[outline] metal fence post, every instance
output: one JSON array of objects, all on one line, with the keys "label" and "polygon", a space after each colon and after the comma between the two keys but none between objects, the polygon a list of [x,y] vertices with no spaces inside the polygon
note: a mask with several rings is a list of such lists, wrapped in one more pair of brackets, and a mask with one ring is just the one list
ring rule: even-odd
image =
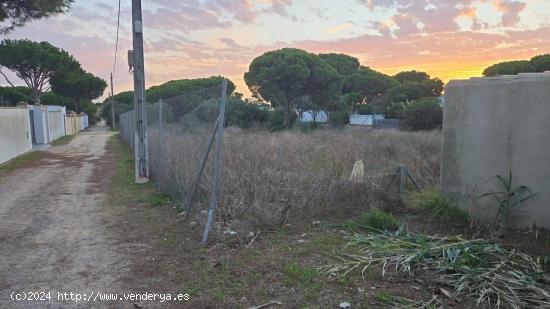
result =
[{"label": "metal fence post", "polygon": [[400,164],[399,169],[400,184],[399,191],[401,196],[404,192],[404,183],[406,174],[405,173],[405,166]]},{"label": "metal fence post", "polygon": [[207,242],[210,229],[212,224],[214,212],[217,204],[217,193],[219,187],[221,168],[221,155],[223,140],[225,106],[226,102],[227,88],[227,80],[224,79],[222,86],[222,90],[219,114],[218,117],[217,134],[216,145],[216,149],[214,161],[213,176],[212,189],[210,203],[206,225],[204,230],[202,239],[203,243]]},{"label": "metal fence post", "polygon": [[191,211],[192,207],[198,186],[203,173],[204,169],[216,135],[216,133],[218,129],[218,122],[216,122],[216,124],[209,140],[207,148],[202,160],[200,169],[194,183],[190,194],[187,201],[187,205],[186,207],[187,211]]}]

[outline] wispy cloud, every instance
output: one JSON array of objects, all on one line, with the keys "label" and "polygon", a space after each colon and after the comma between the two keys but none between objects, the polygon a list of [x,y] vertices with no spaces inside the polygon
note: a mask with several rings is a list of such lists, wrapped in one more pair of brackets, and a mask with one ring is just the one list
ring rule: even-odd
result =
[{"label": "wispy cloud", "polygon": [[353,27],[353,24],[348,22],[346,23],[340,24],[333,27],[329,28],[323,31],[326,33],[332,34],[344,31]]}]

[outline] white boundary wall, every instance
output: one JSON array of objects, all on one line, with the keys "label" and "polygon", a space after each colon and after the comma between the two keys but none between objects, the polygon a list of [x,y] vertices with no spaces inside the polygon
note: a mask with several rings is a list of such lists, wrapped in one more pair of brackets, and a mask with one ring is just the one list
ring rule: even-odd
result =
[{"label": "white boundary wall", "polygon": [[47,106],[47,116],[48,138],[48,142],[50,142],[66,135],[66,127],[65,122],[66,108],[59,106]]},{"label": "white boundary wall", "polygon": [[20,108],[15,107],[11,108],[0,108],[0,163],[3,163],[20,155],[31,150],[32,148],[29,114],[27,108]]},{"label": "white boundary wall", "polygon": [[384,115],[350,115],[349,124],[351,125],[372,126],[373,126],[373,119],[379,120],[383,120],[385,119]]}]

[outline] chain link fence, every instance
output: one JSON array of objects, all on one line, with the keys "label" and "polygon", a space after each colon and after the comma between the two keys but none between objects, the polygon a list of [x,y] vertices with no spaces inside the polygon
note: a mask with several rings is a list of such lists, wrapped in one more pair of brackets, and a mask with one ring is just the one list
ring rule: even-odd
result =
[{"label": "chain link fence", "polygon": [[[150,176],[160,189],[174,198],[180,208],[205,226],[202,239],[206,241],[209,231],[214,230],[217,235],[235,235],[244,242],[251,241],[260,231],[276,229],[282,225],[309,222],[318,219],[339,216],[352,217],[371,207],[399,207],[401,192],[434,185],[439,180],[440,133],[415,133],[390,130],[371,131],[360,128],[336,129],[323,129],[306,132],[295,130],[273,132],[260,128],[242,129],[231,127],[224,129],[226,94],[223,84],[186,93],[147,105]],[[132,112],[120,115],[121,136],[131,147],[134,139]],[[232,117],[232,101],[228,99],[228,118]]]},{"label": "chain link fence", "polygon": [[[206,214],[206,222],[202,240],[206,243],[214,218],[214,212],[217,205],[221,170],[220,166],[224,125],[219,125],[224,123],[227,86],[227,81],[216,86],[192,91],[169,98],[160,100],[153,104],[148,104],[146,109],[150,177],[161,190],[181,202],[181,208],[188,212],[195,210],[202,214]],[[134,110],[120,115],[120,124],[121,138],[134,150]]]}]

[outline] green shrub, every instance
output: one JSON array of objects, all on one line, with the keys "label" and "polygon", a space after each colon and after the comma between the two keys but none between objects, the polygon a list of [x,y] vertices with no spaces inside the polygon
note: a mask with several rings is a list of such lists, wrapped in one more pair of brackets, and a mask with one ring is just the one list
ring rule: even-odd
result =
[{"label": "green shrub", "polygon": [[231,99],[228,103],[226,107],[226,126],[230,126],[239,127],[245,129],[252,127],[257,124],[264,123],[267,119],[269,112],[259,104],[248,103],[244,101],[236,99]]},{"label": "green shrub", "polygon": [[411,207],[423,213],[431,216],[439,222],[456,226],[466,226],[469,222],[469,216],[465,211],[454,206],[439,192],[435,190],[428,190],[420,192],[413,193],[408,197],[408,202]]},{"label": "green shrub", "polygon": [[317,128],[318,127],[316,123],[310,122],[300,121],[296,121],[296,126],[300,132],[309,132],[313,129]]},{"label": "green shrub", "polygon": [[394,230],[398,228],[397,221],[393,215],[377,208],[373,208],[366,212],[361,215],[355,222],[358,226],[370,229],[381,230]]},{"label": "green shrub", "polygon": [[349,123],[349,112],[345,111],[335,111],[330,114],[329,121],[334,127],[341,127]]},{"label": "green shrub", "polygon": [[[284,129],[284,112],[278,109],[274,111],[270,111],[267,116],[267,129],[268,129],[272,131],[279,131]],[[289,123],[294,124],[297,118],[297,116],[295,113],[291,113],[291,118]]]},{"label": "green shrub", "polygon": [[413,131],[426,130],[431,130],[441,128],[443,117],[443,111],[439,103],[439,98],[423,98],[407,105],[403,110],[401,114],[402,118],[401,125],[402,129]]},{"label": "green shrub", "polygon": [[81,112],[88,114],[89,125],[90,124],[91,125],[95,124],[96,120],[97,107],[94,103],[87,101],[85,101],[81,103],[80,108]]}]

